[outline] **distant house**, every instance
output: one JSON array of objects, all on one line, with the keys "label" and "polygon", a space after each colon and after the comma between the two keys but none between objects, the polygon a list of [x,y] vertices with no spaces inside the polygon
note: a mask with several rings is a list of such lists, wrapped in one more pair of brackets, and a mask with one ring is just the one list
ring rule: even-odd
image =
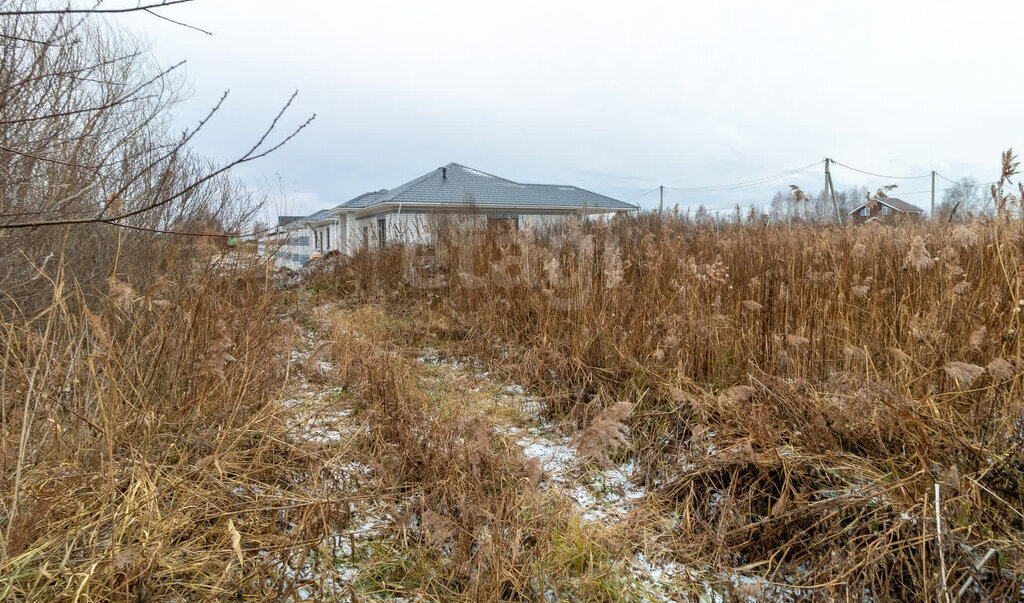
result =
[{"label": "distant house", "polygon": [[917,219],[925,213],[923,209],[897,198],[886,197],[872,202],[865,202],[848,213],[852,222],[860,224],[873,220],[886,221],[893,221],[899,219]]},{"label": "distant house", "polygon": [[518,183],[455,163],[451,163],[394,188],[368,192],[339,205],[288,222],[281,229],[289,234],[286,241],[278,241],[276,254],[282,264],[292,267],[303,264],[311,258],[335,250],[348,254],[365,247],[380,247],[395,242],[418,244],[428,243],[437,220],[447,216],[477,215],[488,221],[499,221],[514,228],[557,223],[570,217],[636,211],[637,206],[573,186]]},{"label": "distant house", "polygon": [[287,216],[281,215],[283,216],[278,216],[278,222],[277,226],[280,227],[286,226],[288,224],[297,220],[301,220],[304,216]]},{"label": "distant house", "polygon": [[260,254],[274,253],[280,262],[287,265],[300,265],[309,260],[310,251],[309,236],[297,231],[293,225],[297,220],[302,220],[305,216],[288,216],[280,215],[276,226],[259,235],[257,239],[257,249]]}]

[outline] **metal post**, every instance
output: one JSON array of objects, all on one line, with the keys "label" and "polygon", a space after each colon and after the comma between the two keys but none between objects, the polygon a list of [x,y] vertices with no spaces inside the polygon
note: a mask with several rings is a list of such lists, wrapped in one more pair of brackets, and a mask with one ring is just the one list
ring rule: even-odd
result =
[{"label": "metal post", "polygon": [[664,190],[664,186],[660,184],[659,189],[660,196],[659,199],[659,218],[663,213],[663,204]]}]

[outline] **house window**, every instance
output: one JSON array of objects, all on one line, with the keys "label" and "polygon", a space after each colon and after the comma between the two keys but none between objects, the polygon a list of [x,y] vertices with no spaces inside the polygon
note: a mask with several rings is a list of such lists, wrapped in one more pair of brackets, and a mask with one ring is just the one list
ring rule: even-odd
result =
[{"label": "house window", "polygon": [[379,247],[383,248],[386,244],[386,218],[379,218],[377,222],[378,226],[378,241]]},{"label": "house window", "polygon": [[870,209],[865,205],[860,211],[860,215],[866,217],[870,215]]},{"label": "house window", "polygon": [[884,215],[888,215],[892,213],[892,208],[886,205],[882,205],[882,214]]},{"label": "house window", "polygon": [[329,250],[331,249],[330,242],[330,231],[329,227],[325,229],[325,250]]}]

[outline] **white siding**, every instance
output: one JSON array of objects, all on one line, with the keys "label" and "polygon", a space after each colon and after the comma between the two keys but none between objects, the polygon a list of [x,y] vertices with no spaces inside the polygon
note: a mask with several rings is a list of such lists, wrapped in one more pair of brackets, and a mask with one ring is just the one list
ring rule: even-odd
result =
[{"label": "white siding", "polygon": [[333,223],[323,223],[310,227],[309,231],[312,237],[311,243],[318,254],[325,254],[330,251],[338,249],[338,232],[337,225]]},{"label": "white siding", "polygon": [[[354,252],[362,248],[364,241],[364,227],[367,234],[366,238],[372,247],[379,245],[379,220],[384,219],[386,232],[385,240],[386,244],[401,242],[408,244],[429,244],[431,240],[431,229],[436,226],[438,220],[461,220],[477,218],[478,214],[452,214],[441,218],[424,212],[401,212],[395,210],[388,212],[350,219],[349,238],[349,252]],[[501,212],[500,217],[513,217],[517,219],[519,228],[529,228],[534,229],[565,223],[574,214],[566,212],[536,213]]]},{"label": "white siding", "polygon": [[[346,254],[353,254],[364,246],[364,237],[372,248],[379,245],[379,220],[385,220],[385,244],[400,242],[408,244],[429,244],[431,240],[431,228],[441,219],[458,221],[477,218],[476,214],[453,214],[440,218],[432,214],[421,211],[401,211],[395,209],[388,211],[357,218],[353,212],[344,212],[331,222],[321,224],[313,228],[307,226],[290,232],[290,240],[277,251],[278,262],[291,268],[299,267],[312,256],[323,254],[336,250]],[[538,229],[564,223],[575,214],[568,212],[543,212],[523,213],[511,211],[495,214],[503,218],[515,217],[520,228]]]},{"label": "white siding", "polygon": [[401,214],[397,213],[388,215],[388,242],[402,242],[408,244],[428,244],[430,240],[429,218],[427,214],[406,212]]},{"label": "white siding", "polygon": [[330,226],[330,232],[331,250],[344,252],[343,245],[343,236],[341,226],[338,219],[335,219]]},{"label": "white siding", "polygon": [[[398,242],[409,244],[427,244],[430,240],[429,217],[423,213],[400,213],[396,211],[372,215],[353,220],[354,226],[351,230],[353,244],[351,248],[354,252],[362,247],[366,239],[372,248],[379,245],[380,233],[380,220],[385,220],[385,245]],[[365,228],[367,236],[363,237]]]},{"label": "white siding", "polygon": [[519,225],[520,229],[528,227],[534,229],[560,224],[566,222],[572,214],[566,213],[549,213],[545,214],[519,214]]}]

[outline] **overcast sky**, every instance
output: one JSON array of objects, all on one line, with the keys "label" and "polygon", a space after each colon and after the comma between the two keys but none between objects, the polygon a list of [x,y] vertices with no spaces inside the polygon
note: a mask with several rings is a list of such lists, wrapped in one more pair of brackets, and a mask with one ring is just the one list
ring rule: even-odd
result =
[{"label": "overcast sky", "polygon": [[[315,111],[316,122],[284,149],[237,174],[250,185],[284,189],[294,199],[285,210],[300,214],[337,204],[368,190],[390,188],[452,161],[515,180],[575,185],[653,208],[659,202],[654,187],[701,187],[748,181],[817,162],[826,156],[865,170],[895,175],[939,174],[989,181],[997,176],[1000,151],[1023,141],[1021,47],[1013,25],[1023,22],[1024,2],[860,1],[569,2],[551,1],[344,2],[321,0],[197,0],[161,13],[213,32],[211,37],[143,15],[119,20],[148,38],[162,63],[186,59],[192,95],[176,116],[184,128],[209,108],[226,88],[232,92],[224,112],[195,144],[200,152],[225,161],[246,148],[294,89],[301,93],[286,121],[293,126]],[[666,203],[715,207],[769,201],[773,192],[796,183],[815,193],[822,187],[822,167],[752,187],[721,192],[667,191]],[[930,180],[883,180],[836,167],[835,186],[899,184],[895,195],[927,208],[930,184]]]}]

